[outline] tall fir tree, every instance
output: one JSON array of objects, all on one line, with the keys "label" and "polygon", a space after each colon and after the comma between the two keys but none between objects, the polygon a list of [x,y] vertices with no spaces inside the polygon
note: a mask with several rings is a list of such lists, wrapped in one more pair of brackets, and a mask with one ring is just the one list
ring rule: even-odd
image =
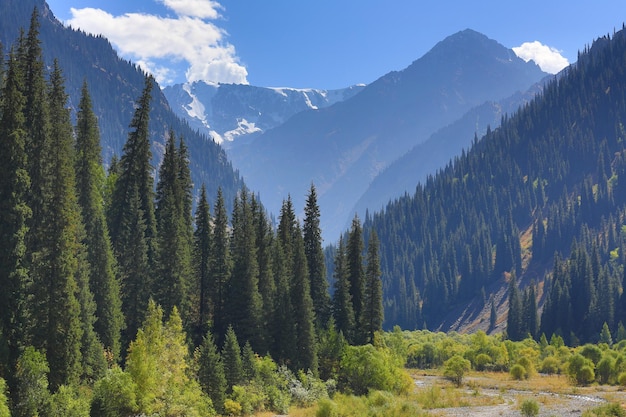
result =
[{"label": "tall fir tree", "polygon": [[47,88],[45,78],[45,69],[39,33],[40,29],[39,14],[36,7],[32,14],[28,33],[25,38],[21,38],[18,48],[18,58],[21,63],[24,76],[24,94],[26,99],[25,112],[25,124],[27,131],[26,151],[28,156],[28,170],[31,183],[28,204],[32,211],[29,228],[28,241],[28,253],[31,259],[31,274],[37,274],[37,260],[39,253],[43,250],[44,232],[39,226],[45,223],[45,206],[50,200],[51,184],[52,180],[51,169],[50,117],[47,102]]},{"label": "tall fir tree", "polygon": [[[258,199],[252,194],[251,206],[253,218],[257,251],[257,262],[259,270],[259,279],[258,286],[262,301],[263,307],[262,327],[270,331],[275,309],[276,285],[273,270],[272,254],[274,242],[274,233],[271,225],[264,208]],[[266,343],[265,349],[272,348]]]},{"label": "tall fir tree", "polygon": [[348,268],[346,254],[346,250],[343,238],[340,239],[336,252],[334,262],[334,274],[333,313],[334,320],[336,324],[337,331],[342,333],[348,342],[352,342],[355,329],[355,319],[351,293],[350,292],[350,283],[348,277]]},{"label": "tall fir tree", "polygon": [[124,326],[124,319],[121,308],[120,287],[115,271],[115,263],[104,212],[104,201],[105,173],[102,163],[99,131],[96,117],[92,109],[91,99],[86,81],[82,87],[77,116],[76,135],[76,159],[75,163],[76,175],[76,188],[86,233],[83,241],[87,251],[87,260],[89,264],[90,289],[93,294],[98,319],[94,324],[94,328],[104,346],[112,355],[115,360],[120,360],[120,343],[121,331]]},{"label": "tall fir tree", "polygon": [[222,190],[219,187],[214,210],[214,224],[211,242],[211,248],[212,256],[210,266],[210,275],[209,292],[212,311],[213,331],[218,340],[223,340],[228,325],[226,308],[227,304],[227,290],[231,275],[232,267],[232,259],[230,251],[229,226],[229,222]]},{"label": "tall fir tree", "polygon": [[133,338],[143,319],[151,289],[151,277],[154,271],[156,256],[156,222],[154,208],[152,168],[150,164],[151,155],[148,125],[150,108],[151,94],[154,82],[152,77],[146,77],[145,86],[136,108],[130,127],[130,131],[119,164],[119,172],[112,194],[107,217],[111,239],[118,264],[122,289],[122,308],[127,321],[124,341],[127,345]]},{"label": "tall fir tree", "polygon": [[30,181],[27,167],[25,118],[24,113],[25,99],[23,93],[23,80],[20,64],[12,51],[9,56],[6,78],[2,92],[2,104],[0,112],[0,138],[4,150],[0,154],[0,234],[3,238],[0,247],[0,285],[3,289],[0,293],[0,340],[3,344],[0,348],[0,376],[6,378],[11,388],[15,386],[13,382],[14,368],[21,351],[28,342],[27,336],[29,319],[28,315],[27,296],[30,290],[30,276],[27,263],[26,238],[31,211],[27,204]]},{"label": "tall fir tree", "polygon": [[360,330],[362,326],[361,320],[364,307],[365,287],[365,274],[363,262],[363,253],[364,247],[362,225],[357,215],[354,216],[348,238],[346,252],[348,281],[350,285],[350,291],[354,313],[355,323],[355,330],[353,342],[360,344],[364,342],[363,338],[363,334]]},{"label": "tall fir tree", "polygon": [[190,325],[193,314],[190,300],[191,268],[191,252],[187,223],[188,217],[184,211],[188,205],[184,203],[183,195],[185,190],[180,181],[180,159],[177,152],[174,132],[170,131],[166,144],[165,155],[159,171],[159,179],[156,192],[156,206],[155,215],[157,223],[158,237],[157,241],[158,257],[157,279],[154,281],[153,292],[157,302],[163,307],[164,311],[169,312],[176,306],[180,311],[186,325]]},{"label": "tall fir tree", "polygon": [[295,358],[291,358],[294,369],[310,370],[316,375],[318,371],[317,340],[315,328],[315,314],[313,302],[310,291],[310,281],[307,266],[307,260],[304,247],[304,241],[298,225],[296,225],[293,253],[294,254],[293,267],[293,273],[291,281],[291,294],[294,320],[296,331],[296,345],[297,349]]},{"label": "tall fir tree", "polygon": [[55,179],[49,192],[50,200],[46,202],[41,213],[46,221],[40,226],[38,231],[41,237],[42,249],[37,256],[37,273],[35,277],[32,308],[33,323],[35,330],[35,346],[45,350],[50,368],[50,385],[53,390],[64,384],[75,383],[81,374],[82,354],[86,350],[82,343],[84,334],[93,322],[93,317],[82,317],[90,322],[81,321],[81,310],[89,306],[80,304],[78,297],[81,286],[87,284],[84,265],[82,239],[84,233],[76,194],[73,152],[73,137],[69,111],[66,106],[67,100],[58,63],[55,61],[49,97],[49,111],[55,123],[51,124],[50,139],[53,144],[48,155],[50,159],[50,175]]},{"label": "tall fir tree", "polygon": [[232,326],[229,326],[227,330],[223,346],[221,351],[221,355],[224,367],[227,387],[227,392],[232,392],[232,386],[243,383],[243,367],[241,354],[241,350],[236,333]]},{"label": "tall fir tree", "polygon": [[305,215],[303,225],[304,245],[308,268],[311,291],[311,296],[313,301],[316,319],[316,324],[318,329],[325,327],[330,317],[330,299],[328,291],[328,284],[326,274],[326,267],[322,245],[322,235],[320,225],[320,210],[317,201],[317,193],[314,185],[312,184],[308,194],[304,211]]},{"label": "tall fir tree", "polygon": [[369,239],[367,250],[367,262],[365,276],[364,306],[363,307],[360,332],[363,334],[362,339],[365,343],[369,343],[373,342],[375,332],[382,331],[382,326],[384,318],[384,313],[382,301],[383,294],[381,276],[379,253],[379,241],[375,230],[372,230]]},{"label": "tall fir tree", "polygon": [[525,336],[523,329],[523,306],[522,297],[519,290],[515,273],[512,273],[510,278],[509,287],[509,298],[508,296],[509,307],[507,321],[507,334],[509,339],[515,341],[522,340]]},{"label": "tall fir tree", "polygon": [[207,332],[203,339],[202,343],[198,349],[196,355],[199,383],[205,393],[211,398],[214,408],[218,413],[223,414],[224,410],[224,402],[226,395],[227,384],[224,366],[222,359],[215,342],[214,337],[211,332]]},{"label": "tall fir tree", "polygon": [[262,326],[262,300],[258,288],[258,268],[253,218],[248,190],[244,188],[235,200],[232,218],[232,231],[230,244],[233,263],[232,274],[228,286],[228,319],[241,340],[250,342],[254,350],[263,351],[265,347],[266,334]]},{"label": "tall fir tree", "polygon": [[204,183],[201,188],[199,200],[195,215],[194,245],[193,258],[195,290],[198,295],[198,318],[195,331],[196,334],[207,334],[212,317],[211,282],[211,277],[210,273],[212,256],[212,221],[210,213],[210,207],[207,199],[206,188]]}]

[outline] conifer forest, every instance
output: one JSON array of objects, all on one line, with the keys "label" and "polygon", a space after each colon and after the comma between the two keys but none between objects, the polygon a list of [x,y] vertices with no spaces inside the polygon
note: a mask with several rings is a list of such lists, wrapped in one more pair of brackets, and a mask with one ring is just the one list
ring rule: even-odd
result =
[{"label": "conifer forest", "polygon": [[[288,197],[276,217],[265,209],[259,195],[242,185],[231,202],[220,185],[195,183],[188,142],[174,126],[167,133],[162,157],[154,167],[150,119],[157,81],[144,73],[144,88],[133,104],[134,112],[121,153],[104,165],[100,121],[93,108],[89,82],[85,78],[74,117],[70,110],[65,76],[58,61],[44,65],[38,9],[13,45],[0,46],[0,417],[65,416],[234,416],[267,413],[300,416],[417,416],[447,405],[468,406],[449,392],[419,390],[418,377],[442,378],[451,386],[462,387],[467,375],[493,375],[515,381],[563,376],[569,387],[626,387],[626,33],[623,29],[599,39],[579,53],[578,62],[552,78],[532,101],[502,119],[502,123],[409,193],[390,202],[380,211],[354,217],[349,228],[332,245],[323,246],[316,184],[307,189],[305,207],[295,207]],[[594,415],[625,415],[619,405],[608,404]],[[530,399],[521,406],[523,415],[538,415]]]}]

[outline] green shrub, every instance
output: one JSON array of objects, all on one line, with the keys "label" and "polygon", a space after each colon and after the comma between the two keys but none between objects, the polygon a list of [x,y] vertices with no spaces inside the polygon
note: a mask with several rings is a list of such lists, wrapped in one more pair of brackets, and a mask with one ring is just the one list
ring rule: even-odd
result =
[{"label": "green shrub", "polygon": [[526,379],[528,378],[528,374],[526,370],[523,366],[519,364],[514,364],[511,368],[509,372],[511,376],[514,380],[519,380]]},{"label": "green shrub", "polygon": [[340,376],[340,381],[343,388],[351,391],[357,395],[364,395],[371,389],[388,391],[396,393],[403,393],[407,391],[412,384],[412,380],[403,369],[398,367],[391,353],[386,348],[378,349],[371,345],[363,346],[347,346],[341,359]]},{"label": "green shrub", "polygon": [[577,385],[585,385],[591,383],[595,378],[593,361],[579,354],[574,354],[569,358],[567,372],[569,378]]},{"label": "green shrub", "polygon": [[50,401],[47,406],[48,410],[48,415],[59,417],[90,417],[90,408],[88,400],[84,396],[80,396],[75,389],[65,385],[61,385],[55,394],[51,396]]},{"label": "green shrub", "polygon": [[136,414],[139,409],[136,398],[136,385],[129,374],[123,371],[118,366],[108,370],[103,378],[97,381],[94,387],[90,413],[92,417],[112,417],[132,415]]},{"label": "green shrub", "polygon": [[523,401],[521,405],[520,410],[523,416],[528,417],[533,417],[538,415],[539,411],[539,406],[538,404],[535,400],[529,399]]},{"label": "green shrub", "polygon": [[488,355],[484,353],[481,353],[476,356],[474,360],[474,363],[476,370],[480,371],[484,371],[488,365],[492,363],[492,358]]},{"label": "green shrub", "polygon": [[582,415],[582,417],[626,417],[626,411],[622,408],[620,404],[614,403],[610,403],[601,406],[586,410]]},{"label": "green shrub", "polygon": [[315,416],[318,417],[339,417],[337,404],[328,398],[324,398],[319,401]]},{"label": "green shrub", "polygon": [[540,372],[547,374],[555,374],[559,372],[559,363],[558,359],[553,356],[549,356],[545,358],[544,358],[540,366]]},{"label": "green shrub", "polygon": [[444,376],[451,380],[456,386],[461,386],[464,375],[471,369],[471,365],[469,361],[458,354],[453,356],[444,363]]},{"label": "green shrub", "polygon": [[229,416],[238,416],[242,415],[243,408],[242,407],[239,403],[231,399],[226,399],[224,403],[224,410],[226,415]]},{"label": "green shrub", "polygon": [[618,377],[618,384],[623,387],[625,387],[626,385],[626,372],[621,372]]}]

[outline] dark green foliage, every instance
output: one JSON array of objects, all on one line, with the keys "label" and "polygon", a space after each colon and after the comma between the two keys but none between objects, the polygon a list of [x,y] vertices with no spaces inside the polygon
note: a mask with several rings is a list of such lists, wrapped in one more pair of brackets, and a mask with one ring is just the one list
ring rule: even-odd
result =
[{"label": "dark green foliage", "polygon": [[265,344],[265,334],[262,328],[262,301],[258,287],[258,266],[256,242],[249,190],[244,188],[235,202],[232,219],[232,236],[230,242],[230,250],[233,262],[232,274],[229,281],[227,291],[227,309],[229,322],[242,340],[249,341],[254,349],[262,351]]},{"label": "dark green foliage", "polygon": [[170,131],[166,146],[165,153],[159,172],[159,179],[156,191],[156,210],[158,259],[157,278],[154,282],[153,293],[156,301],[169,313],[175,305],[181,312],[183,320],[187,325],[198,321],[192,319],[191,290],[191,245],[189,233],[190,225],[190,217],[186,210],[191,208],[187,201],[187,188],[182,182],[180,175],[181,169],[180,164],[187,162],[180,160],[176,147],[174,131]]},{"label": "dark green foliage", "polygon": [[112,250],[105,217],[103,196],[105,184],[105,175],[101,157],[100,137],[96,118],[92,110],[92,106],[87,84],[84,82],[79,107],[76,130],[76,189],[85,229],[83,242],[87,250],[87,260],[89,264],[89,286],[93,295],[96,307],[95,315],[99,318],[94,324],[94,328],[105,348],[109,350],[116,360],[120,358],[120,344],[121,330],[124,326],[124,320],[121,309],[120,287],[115,272],[115,262]]},{"label": "dark green foliage", "polygon": [[376,332],[381,331],[384,317],[384,312],[382,302],[382,287],[379,254],[379,242],[375,231],[372,231],[369,239],[367,251],[367,263],[365,277],[364,303],[362,312],[361,325],[359,331],[363,333],[363,340],[367,343],[372,343]]},{"label": "dark green foliage", "polygon": [[311,292],[311,297],[313,301],[317,328],[320,329],[327,324],[330,317],[330,298],[328,292],[328,287],[324,257],[322,246],[322,239],[320,225],[320,212],[317,200],[317,193],[313,183],[308,194],[304,211],[305,215],[303,226],[304,245],[308,268]]},{"label": "dark green foliage", "polygon": [[211,241],[211,248],[212,257],[210,263],[210,274],[209,291],[210,303],[212,306],[213,330],[216,335],[224,335],[228,324],[227,320],[226,311],[227,288],[232,268],[232,262],[230,250],[228,223],[228,217],[222,192],[220,188],[217,194],[217,198],[214,210],[215,215],[214,220],[213,234]]},{"label": "dark green foliage", "polygon": [[344,243],[341,237],[336,251],[334,271],[334,277],[333,310],[333,315],[336,325],[338,331],[341,332],[348,341],[352,340],[355,329],[355,316],[350,289],[350,283],[348,279],[348,268]]},{"label": "dark green foliage", "polygon": [[226,381],[227,391],[232,393],[232,386],[244,383],[243,366],[241,355],[241,349],[235,331],[229,325],[224,342],[221,353],[222,360],[224,368]]},{"label": "dark green foliage", "polygon": [[521,340],[525,338],[524,329],[522,296],[518,287],[515,274],[512,274],[510,279],[509,286],[508,301],[509,299],[509,308],[507,322],[507,335],[510,340],[517,341]]},{"label": "dark green foliage", "polygon": [[219,413],[223,413],[223,406],[225,398],[227,383],[224,366],[212,334],[209,331],[205,336],[202,343],[198,349],[196,357],[198,370],[198,378],[200,385],[205,393],[211,398],[214,407]]},{"label": "dark green foliage", "polygon": [[30,290],[26,246],[26,235],[31,211],[27,203],[30,180],[27,168],[25,117],[24,113],[25,99],[23,93],[23,77],[16,56],[12,53],[9,58],[7,74],[2,93],[2,104],[0,116],[0,137],[2,141],[2,152],[0,152],[0,234],[3,238],[0,247],[0,287],[4,288],[0,293],[0,324],[5,346],[0,347],[0,373],[12,385],[10,377],[20,352],[26,343],[28,316],[27,293]]},{"label": "dark green foliage", "polygon": [[196,325],[196,334],[202,334],[208,331],[212,313],[211,308],[212,304],[211,291],[211,281],[212,237],[213,232],[211,223],[210,208],[207,200],[206,189],[203,183],[201,190],[200,197],[195,216],[195,225],[193,251],[193,264],[195,276],[194,280],[196,284],[193,290],[197,291],[198,297],[198,319]]},{"label": "dark green foliage", "polygon": [[256,355],[252,349],[250,343],[246,342],[241,352],[242,362],[243,380],[248,383],[255,380],[258,376],[259,372],[257,368]]},{"label": "dark green foliage", "polygon": [[116,180],[107,217],[114,250],[117,258],[122,286],[122,302],[123,312],[127,320],[126,344],[132,339],[143,319],[143,315],[149,299],[151,287],[151,277],[155,263],[156,251],[156,223],[154,209],[152,168],[150,164],[151,158],[148,125],[150,103],[153,80],[147,76],[144,90],[137,104],[137,108],[130,126],[131,128],[120,162],[119,175]]},{"label": "dark green foliage", "polygon": [[82,240],[84,232],[75,191],[75,182],[72,129],[60,70],[55,66],[51,81],[49,112],[55,123],[51,125],[49,140],[54,144],[46,155],[50,165],[49,175],[54,178],[45,194],[49,196],[39,213],[48,221],[37,224],[36,229],[31,228],[31,232],[42,249],[33,253],[34,285],[32,311],[34,330],[35,346],[45,350],[50,370],[50,386],[55,391],[60,385],[77,382],[81,374],[82,352],[92,350],[93,346],[84,346],[83,342],[95,342],[84,332],[92,332],[93,317],[88,306],[90,294],[79,301],[79,292],[87,285],[84,251]]},{"label": "dark green foliage", "polygon": [[364,336],[361,332],[362,326],[361,321],[365,298],[365,275],[363,259],[364,242],[363,241],[363,232],[359,218],[355,214],[348,237],[346,248],[347,274],[354,313],[356,328],[353,341],[359,343],[363,343]]},{"label": "dark green foliage", "polygon": [[293,262],[293,272],[291,284],[291,292],[294,321],[296,333],[296,346],[297,350],[294,357],[292,357],[292,368],[298,370],[309,370],[316,374],[318,370],[317,345],[317,339],[315,329],[315,315],[313,302],[310,291],[310,283],[302,235],[298,224],[295,230],[293,253],[294,257]]}]

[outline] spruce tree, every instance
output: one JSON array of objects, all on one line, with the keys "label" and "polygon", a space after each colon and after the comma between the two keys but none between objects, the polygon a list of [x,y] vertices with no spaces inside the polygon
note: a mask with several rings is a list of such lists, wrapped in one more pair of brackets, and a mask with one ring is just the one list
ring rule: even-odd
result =
[{"label": "spruce tree", "polygon": [[317,201],[317,194],[314,185],[312,184],[307,197],[305,209],[305,216],[303,226],[304,244],[307,261],[311,291],[311,295],[313,302],[316,319],[316,324],[318,329],[323,328],[327,323],[330,316],[330,300],[326,275],[326,268],[322,243],[322,236],[320,226],[320,210]]},{"label": "spruce tree", "polygon": [[120,358],[120,344],[121,330],[124,326],[124,319],[121,309],[120,286],[115,271],[115,262],[105,217],[103,196],[105,184],[105,173],[102,164],[100,140],[97,120],[92,108],[92,104],[86,81],[82,85],[81,98],[78,109],[76,131],[76,159],[75,163],[76,175],[76,188],[86,233],[84,239],[89,267],[90,288],[95,301],[97,321],[93,325],[100,340],[116,361]]},{"label": "spruce tree", "polygon": [[[47,102],[47,92],[41,43],[39,39],[40,22],[37,7],[32,12],[29,31],[26,37],[20,39],[19,52],[19,58],[24,76],[24,93],[26,100],[24,111],[27,134],[26,150],[28,157],[28,171],[31,182],[28,204],[32,211],[29,228],[28,243],[28,253],[31,258],[31,263],[36,264],[38,255],[43,250],[44,232],[39,226],[45,223],[45,206],[50,200],[51,184],[53,177],[50,172],[51,166],[50,119]],[[38,274],[36,265],[32,265],[31,274]]]},{"label": "spruce tree", "polygon": [[198,320],[196,324],[196,333],[202,334],[206,334],[209,329],[210,321],[212,317],[211,282],[211,277],[210,272],[212,256],[212,228],[209,204],[207,200],[206,189],[204,183],[201,188],[200,197],[196,211],[195,220],[193,262],[195,275],[194,281],[196,284],[195,289],[198,294]]},{"label": "spruce tree", "polygon": [[232,274],[228,286],[228,306],[227,310],[229,322],[242,340],[249,341],[255,350],[263,351],[265,341],[267,336],[261,327],[262,321],[262,300],[258,288],[258,268],[255,237],[249,192],[244,188],[235,201],[232,219],[232,235],[230,244],[233,263]]},{"label": "spruce tree", "polygon": [[[82,256],[84,249],[82,245],[83,231],[75,188],[75,174],[73,164],[73,138],[69,112],[66,106],[67,98],[59,68],[55,61],[49,98],[49,109],[55,123],[51,124],[50,139],[54,144],[46,157],[50,159],[50,175],[54,180],[48,193],[51,197],[42,208],[41,215],[47,220],[37,229],[42,250],[36,256],[37,261],[32,304],[35,346],[45,350],[50,368],[50,386],[55,391],[60,385],[78,382],[82,363],[81,351],[84,333],[92,323],[81,321],[82,306],[77,298],[81,287],[86,281]],[[94,318],[82,317],[88,321]]]},{"label": "spruce tree", "polygon": [[509,308],[507,322],[507,333],[509,340],[516,341],[522,340],[525,336],[523,330],[523,310],[522,299],[517,285],[515,273],[512,273],[509,284]]},{"label": "spruce tree", "polygon": [[213,323],[213,331],[218,340],[223,340],[228,325],[226,309],[227,303],[227,290],[231,275],[232,263],[230,251],[228,217],[221,187],[218,191],[214,211],[215,215],[214,222],[213,233],[211,241],[212,248],[211,250],[212,254],[210,266],[210,273],[211,281],[209,284],[210,301],[213,309],[212,313]]},{"label": "spruce tree", "polygon": [[127,321],[125,344],[133,339],[137,330],[142,322],[151,291],[151,277],[154,272],[156,257],[156,223],[154,209],[152,168],[150,164],[151,155],[148,126],[151,94],[154,79],[146,77],[144,90],[137,103],[137,107],[130,125],[130,130],[119,164],[119,171],[112,194],[107,217],[111,239],[118,264],[122,289],[122,309]]},{"label": "spruce tree", "polygon": [[14,53],[10,53],[5,83],[2,93],[2,105],[0,113],[0,139],[3,143],[3,149],[0,153],[0,236],[3,236],[0,248],[0,290],[0,333],[3,337],[5,346],[0,346],[0,375],[6,377],[10,387],[14,387],[12,375],[14,367],[21,351],[28,342],[27,337],[29,319],[28,314],[27,295],[30,290],[30,279],[27,261],[26,246],[26,238],[31,211],[27,204],[27,195],[30,184],[30,180],[27,168],[26,141],[26,133],[24,113],[25,99],[22,93],[23,81],[20,67]]},{"label": "spruce tree", "polygon": [[[263,307],[262,327],[271,332],[271,328],[275,310],[276,286],[275,278],[273,268],[273,261],[272,257],[275,238],[273,230],[264,208],[255,196],[252,195],[251,207],[253,215],[255,234],[255,238],[257,245],[257,261],[259,269],[259,281],[258,286],[262,301]],[[266,344],[265,349],[272,348]]]},{"label": "spruce tree", "polygon": [[204,392],[211,398],[214,407],[218,413],[223,414],[223,406],[225,398],[227,385],[224,366],[222,359],[218,350],[213,336],[211,332],[207,332],[197,352],[198,380]]},{"label": "spruce tree", "polygon": [[159,179],[156,192],[156,209],[155,213],[158,233],[158,271],[157,278],[154,282],[153,290],[157,303],[163,307],[164,311],[169,312],[176,306],[180,309],[185,324],[190,324],[191,311],[192,307],[190,302],[191,266],[190,244],[186,222],[188,218],[184,212],[183,189],[179,175],[180,170],[174,132],[170,131],[166,144],[165,155],[159,171]]},{"label": "spruce tree", "polygon": [[340,238],[335,257],[334,264],[334,277],[333,310],[333,315],[336,325],[337,331],[342,333],[348,342],[352,342],[355,329],[355,321],[354,312],[350,290],[350,283],[348,279],[348,269],[345,245],[342,238]]},{"label": "spruce tree", "polygon": [[365,343],[369,343],[373,342],[375,332],[382,331],[382,327],[384,315],[382,300],[383,296],[379,255],[379,241],[376,232],[372,229],[369,240],[367,251],[367,263],[365,275],[365,279],[364,304],[362,314],[360,331],[363,335],[362,339]]},{"label": "spruce tree", "polygon": [[316,375],[318,371],[317,340],[315,329],[315,315],[313,302],[310,292],[310,282],[307,267],[307,261],[304,249],[304,244],[300,229],[297,224],[294,239],[294,245],[293,252],[294,256],[293,265],[293,273],[291,283],[291,293],[294,319],[296,331],[296,344],[297,350],[295,358],[291,358],[294,369],[310,370]]},{"label": "spruce tree", "polygon": [[354,216],[348,239],[346,250],[347,270],[348,281],[350,285],[350,293],[354,312],[355,324],[354,342],[361,344],[364,342],[361,331],[361,321],[362,313],[364,308],[365,274],[363,263],[363,254],[364,244],[361,224],[357,215]]},{"label": "spruce tree", "polygon": [[231,325],[230,327],[229,325],[225,338],[221,353],[221,355],[224,367],[227,387],[227,392],[232,392],[232,386],[243,383],[243,367],[241,355],[241,349],[235,332]]}]

